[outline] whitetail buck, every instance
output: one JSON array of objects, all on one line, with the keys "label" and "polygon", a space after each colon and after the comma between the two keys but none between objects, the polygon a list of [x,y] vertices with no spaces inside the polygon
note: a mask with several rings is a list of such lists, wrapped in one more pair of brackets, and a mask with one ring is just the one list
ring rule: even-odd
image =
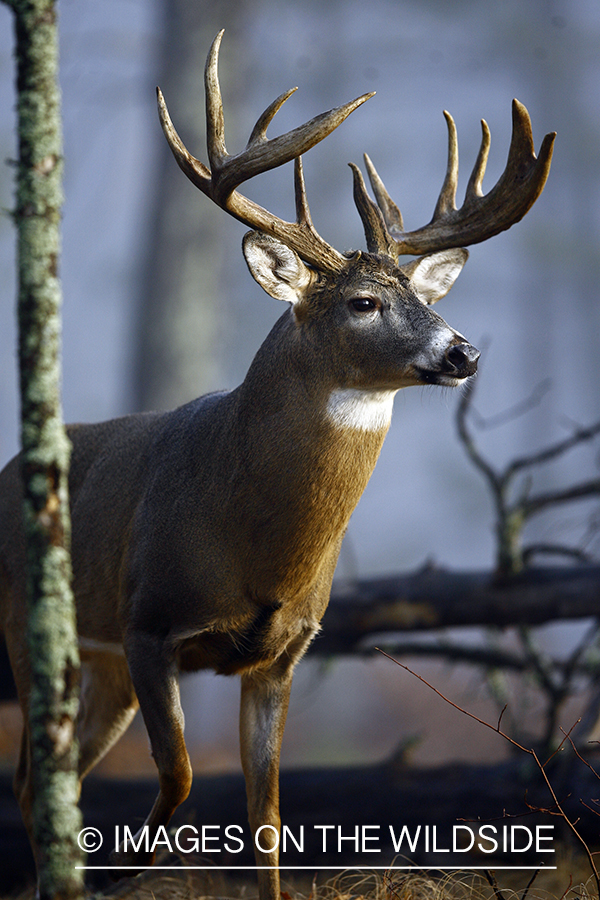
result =
[{"label": "whitetail buck", "polygon": [[[368,196],[360,171],[353,165],[355,200],[365,229],[368,252],[339,253],[319,236],[311,223],[299,156],[331,132],[371,94],[320,116],[283,136],[267,140],[266,128],[291,91],[278,98],[259,118],[246,149],[235,157],[226,152],[217,68],[220,34],[209,52],[205,74],[209,169],[187,152],[173,127],[159,91],[159,112],[164,132],[179,165],[192,182],[224,210],[253,229],[244,238],[243,251],[252,275],[268,294],[291,304],[261,346],[242,385],[233,391],[204,396],[172,412],[133,415],[100,424],[71,426],[72,553],[83,671],[79,729],[81,778],[99,761],[127,727],[140,704],[159,774],[160,793],[146,821],[151,837],[188,796],[192,778],[178,688],[178,672],[205,669],[241,676],[240,739],[251,829],[267,824],[279,829],[278,764],[293,669],[315,635],[328,602],[333,574],[346,526],[372,472],[390,423],[394,395],[402,387],[425,384],[456,385],[476,372],[479,352],[430,308],[450,288],[468,256],[462,246],[482,241],[519,221],[541,193],[550,165],[553,135],[547,135],[536,159],[528,113],[516,100],[513,106],[513,133],[506,171],[485,197],[480,190],[490,141],[487,125],[461,210],[454,207],[458,165],[455,125],[447,113],[450,163],[431,223],[415,231],[405,232],[400,214],[367,157],[366,162],[377,205]],[[26,722],[29,691],[25,625],[25,550],[20,520],[21,492],[18,461],[12,460],[0,476],[0,589],[5,634]],[[294,159],[297,222],[280,220],[236,191],[242,181]],[[14,786],[30,835],[32,814],[29,741],[26,723]],[[261,900],[279,900],[278,853],[256,852]],[[114,852],[112,862],[138,871],[153,863],[151,852]],[[400,266],[403,254],[427,254]]]}]

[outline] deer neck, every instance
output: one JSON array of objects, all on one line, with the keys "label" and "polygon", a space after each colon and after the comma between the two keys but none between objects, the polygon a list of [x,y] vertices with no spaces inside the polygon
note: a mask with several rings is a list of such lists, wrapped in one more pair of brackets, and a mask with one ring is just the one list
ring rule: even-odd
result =
[{"label": "deer neck", "polygon": [[254,457],[259,458],[273,454],[273,460],[293,460],[307,483],[311,483],[315,460],[321,460],[315,474],[325,472],[342,480],[356,477],[358,471],[363,471],[367,481],[371,474],[390,424],[395,391],[349,386],[323,351],[321,341],[310,342],[310,335],[298,335],[291,311],[279,319],[254,358],[245,380],[239,389],[238,419],[242,431],[251,442]]},{"label": "deer neck", "polygon": [[329,370],[327,360],[314,358],[310,347],[295,348],[293,340],[276,340],[282,326],[278,323],[254,360],[246,379],[238,390],[238,458],[244,473],[244,482],[252,494],[252,510],[258,510],[258,523],[252,527],[283,577],[299,585],[315,579],[321,560],[338,552],[342,535],[376,464],[391,418],[393,392],[359,390],[336,383]]}]

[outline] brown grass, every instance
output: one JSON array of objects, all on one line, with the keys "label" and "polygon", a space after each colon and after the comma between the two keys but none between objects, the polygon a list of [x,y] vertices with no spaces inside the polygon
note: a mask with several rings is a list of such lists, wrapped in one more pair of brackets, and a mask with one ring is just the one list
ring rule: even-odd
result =
[{"label": "brown grass", "polygon": [[[599,900],[594,881],[590,876],[586,861],[563,854],[562,859],[557,860],[557,870],[541,870],[532,881],[532,872],[493,872],[485,873],[464,871],[437,877],[434,872],[365,872],[347,871],[321,883],[314,879],[282,880],[282,900]],[[126,879],[99,895],[95,895],[95,900],[162,900],[257,900],[256,880],[234,880],[219,872],[186,870],[182,867],[167,874],[151,869],[134,879]],[[31,888],[11,900],[33,900],[35,892]]]}]

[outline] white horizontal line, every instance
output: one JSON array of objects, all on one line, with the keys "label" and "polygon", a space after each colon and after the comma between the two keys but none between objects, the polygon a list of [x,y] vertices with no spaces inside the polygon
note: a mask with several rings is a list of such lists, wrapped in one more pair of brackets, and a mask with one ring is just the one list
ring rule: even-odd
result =
[{"label": "white horizontal line", "polygon": [[[549,866],[541,864],[537,866],[498,866],[491,863],[486,866],[416,866],[372,866],[368,865],[360,866],[219,866],[203,866],[189,865],[167,866],[154,865],[147,871],[158,870],[169,870],[173,871],[187,869],[210,871],[220,870],[241,871],[276,870],[293,871],[301,870],[314,871],[320,870],[325,871],[390,871],[405,870],[428,871],[456,871],[465,872],[482,870],[483,871],[489,870],[493,865],[493,871],[521,871],[556,870],[558,866]],[[85,866],[77,865],[75,869],[102,870],[131,870],[136,866]]]}]

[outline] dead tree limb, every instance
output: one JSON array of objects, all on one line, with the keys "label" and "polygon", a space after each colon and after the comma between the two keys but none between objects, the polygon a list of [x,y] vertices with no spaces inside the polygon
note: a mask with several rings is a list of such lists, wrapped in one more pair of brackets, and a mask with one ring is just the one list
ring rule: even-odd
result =
[{"label": "dead tree limb", "polygon": [[518,576],[499,584],[491,572],[456,572],[435,568],[427,568],[411,575],[357,580],[334,588],[331,601],[323,621],[323,630],[312,645],[311,653],[319,655],[342,654],[359,652],[371,644],[374,636],[383,633],[420,631],[465,626],[497,626],[540,625],[551,621],[596,618],[600,609],[600,566],[527,568]]}]

